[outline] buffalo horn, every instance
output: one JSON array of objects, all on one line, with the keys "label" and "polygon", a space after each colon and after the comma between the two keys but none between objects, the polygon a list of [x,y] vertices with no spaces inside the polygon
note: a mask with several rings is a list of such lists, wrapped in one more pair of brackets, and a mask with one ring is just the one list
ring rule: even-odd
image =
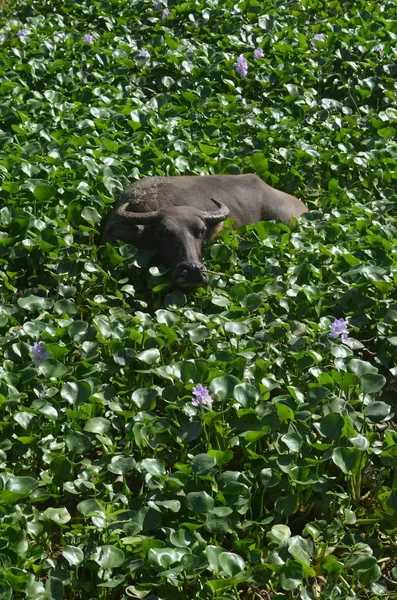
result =
[{"label": "buffalo horn", "polygon": [[216,211],[211,211],[203,212],[201,216],[203,220],[204,220],[206,224],[214,225],[226,219],[229,214],[229,208],[222,203],[212,198],[211,199],[217,207],[219,209]]},{"label": "buffalo horn", "polygon": [[131,223],[140,224],[146,224],[155,222],[158,218],[158,211],[144,212],[133,212],[126,210],[129,204],[128,202],[121,205],[116,211],[117,216],[124,218],[129,219]]}]

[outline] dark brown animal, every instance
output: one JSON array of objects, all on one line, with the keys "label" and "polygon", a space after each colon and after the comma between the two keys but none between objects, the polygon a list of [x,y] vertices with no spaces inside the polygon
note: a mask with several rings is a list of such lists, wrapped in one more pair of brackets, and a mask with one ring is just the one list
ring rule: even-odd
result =
[{"label": "dark brown animal", "polygon": [[171,270],[171,279],[173,284],[181,288],[193,288],[208,285],[208,274],[201,261],[202,244],[212,240],[220,230],[222,221],[229,217],[234,218],[236,227],[266,220],[279,219],[288,224],[292,217],[297,217],[308,210],[304,203],[288,194],[270,187],[254,174],[233,175],[149,177],[131,184],[122,192],[105,225],[102,236],[102,243],[116,244],[118,240],[142,248],[152,247],[157,249],[159,262]]}]

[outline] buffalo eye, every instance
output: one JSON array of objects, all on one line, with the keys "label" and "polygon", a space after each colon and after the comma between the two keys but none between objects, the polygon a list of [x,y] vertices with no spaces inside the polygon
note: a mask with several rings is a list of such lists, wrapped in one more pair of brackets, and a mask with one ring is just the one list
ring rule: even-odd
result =
[{"label": "buffalo eye", "polygon": [[194,237],[199,238],[204,237],[204,236],[206,232],[206,227],[204,226],[196,228],[195,228],[193,232]]}]

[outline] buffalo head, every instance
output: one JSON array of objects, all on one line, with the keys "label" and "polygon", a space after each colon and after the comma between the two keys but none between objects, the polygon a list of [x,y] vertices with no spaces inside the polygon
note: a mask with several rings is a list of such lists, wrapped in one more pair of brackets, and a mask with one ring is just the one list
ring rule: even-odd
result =
[{"label": "buffalo head", "polygon": [[212,239],[217,232],[216,226],[228,216],[230,210],[225,205],[211,198],[217,208],[212,211],[204,211],[194,207],[186,206],[171,206],[150,212],[133,212],[128,210],[129,202],[123,204],[116,209],[117,216],[132,225],[141,226],[146,244],[157,249],[161,262],[171,270],[171,280],[174,285],[183,289],[190,289],[208,285],[208,274],[201,260],[201,253],[203,243]]}]

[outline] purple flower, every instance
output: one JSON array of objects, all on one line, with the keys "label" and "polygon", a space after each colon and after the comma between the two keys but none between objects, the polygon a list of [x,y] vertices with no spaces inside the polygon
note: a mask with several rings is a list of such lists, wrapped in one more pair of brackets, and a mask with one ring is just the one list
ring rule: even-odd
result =
[{"label": "purple flower", "polygon": [[380,45],[375,45],[372,49],[373,52],[382,53],[383,51],[383,47]]},{"label": "purple flower", "polygon": [[21,29],[15,34],[19,37],[24,37],[28,35],[28,30],[24,29]]},{"label": "purple flower", "polygon": [[314,47],[316,46],[316,42],[323,42],[325,41],[327,36],[325,34],[321,33],[319,34],[315,34],[311,41],[312,46]]},{"label": "purple flower", "polygon": [[256,48],[253,54],[255,59],[259,59],[264,57],[264,53],[262,48],[258,47],[259,48]]},{"label": "purple flower", "polygon": [[193,45],[191,45],[187,48],[187,52],[190,52],[191,53],[195,51],[196,49],[197,48]]},{"label": "purple flower", "polygon": [[153,9],[156,10],[160,10],[162,7],[162,2],[157,0],[153,2]]},{"label": "purple flower", "polygon": [[348,333],[347,324],[345,320],[346,319],[341,318],[339,319],[335,319],[333,323],[331,324],[330,329],[330,337],[332,338],[336,338],[340,336],[343,343],[346,343],[348,338]]},{"label": "purple flower", "polygon": [[35,342],[32,348],[33,360],[34,364],[37,366],[44,360],[45,360],[51,357],[47,350],[44,343],[42,342]]},{"label": "purple flower", "polygon": [[151,57],[150,53],[147,49],[143,48],[139,53],[139,56],[146,59],[146,65],[149,66]]},{"label": "purple flower", "polygon": [[248,65],[246,60],[243,55],[240,55],[237,60],[235,66],[236,73],[242,78],[246,78],[248,71]]},{"label": "purple flower", "polygon": [[164,10],[162,12],[162,17],[161,15],[162,20],[166,20],[169,16],[170,14],[170,10],[168,8],[164,8]]},{"label": "purple flower", "polygon": [[208,388],[205,387],[201,384],[197,384],[193,389],[193,395],[195,396],[192,401],[193,406],[210,405],[213,401],[212,397],[210,396]]},{"label": "purple flower", "polygon": [[92,44],[94,41],[94,39],[92,35],[90,34],[85,34],[83,38],[83,42],[88,44]]}]

